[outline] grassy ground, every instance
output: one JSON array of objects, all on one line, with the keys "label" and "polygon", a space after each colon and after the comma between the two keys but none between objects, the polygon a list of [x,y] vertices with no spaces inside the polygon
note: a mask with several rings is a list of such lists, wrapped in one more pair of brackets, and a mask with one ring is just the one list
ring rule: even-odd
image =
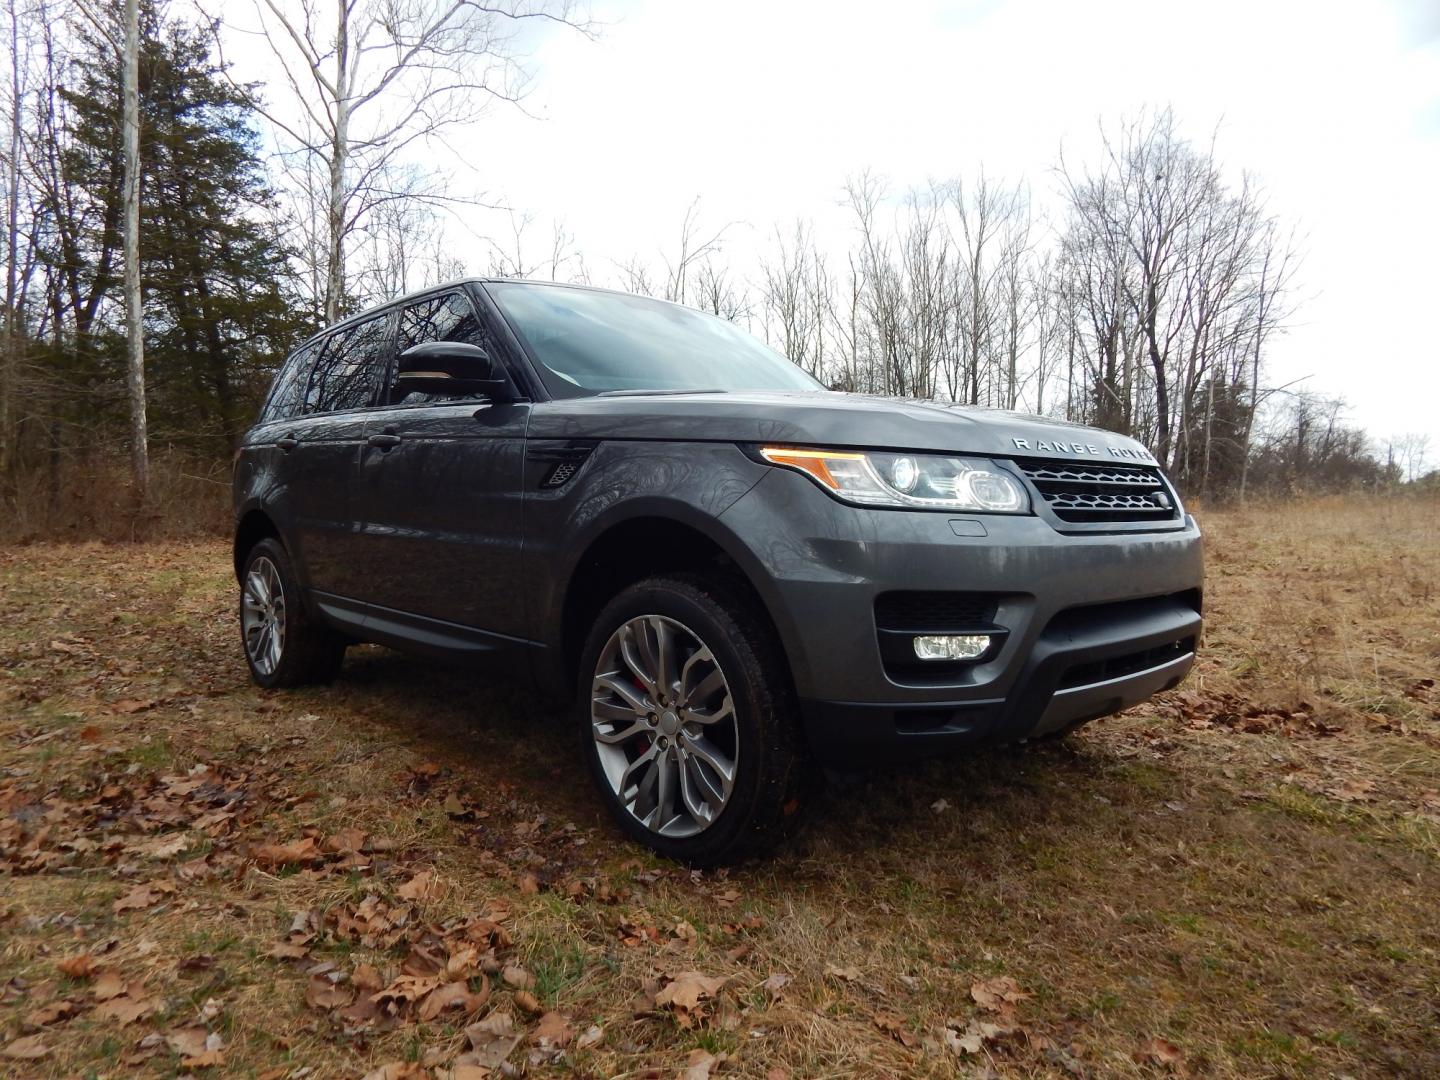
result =
[{"label": "grassy ground", "polygon": [[416,1076],[698,1076],[997,1075],[1440,1076],[1440,690],[1440,516],[1435,503],[1337,501],[1209,514],[1208,648],[1181,690],[1052,745],[989,751],[827,790],[795,844],[772,861],[720,874],[688,873],[626,844],[599,816],[566,727],[512,689],[377,649],[354,650],[334,687],[273,695],[250,687],[239,657],[228,554],[220,543],[0,548],[0,1076]]}]

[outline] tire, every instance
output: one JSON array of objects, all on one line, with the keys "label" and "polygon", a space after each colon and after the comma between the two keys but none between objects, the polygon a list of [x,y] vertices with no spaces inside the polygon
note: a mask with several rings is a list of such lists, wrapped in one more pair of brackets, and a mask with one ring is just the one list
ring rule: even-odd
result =
[{"label": "tire", "polygon": [[306,610],[289,555],[278,541],[270,537],[257,542],[244,557],[239,605],[242,648],[253,682],[264,688],[285,688],[331,681],[339,671],[347,641],[332,630],[312,620]]},{"label": "tire", "polygon": [[[722,577],[686,574],[645,579],[624,589],[605,606],[592,628],[582,654],[578,692],[581,748],[600,794],[615,819],[633,839],[667,857],[699,867],[729,863],[773,849],[795,821],[801,784],[807,772],[795,717],[794,693],[779,641],[743,586]],[[662,633],[670,645],[669,671],[662,677]]]}]

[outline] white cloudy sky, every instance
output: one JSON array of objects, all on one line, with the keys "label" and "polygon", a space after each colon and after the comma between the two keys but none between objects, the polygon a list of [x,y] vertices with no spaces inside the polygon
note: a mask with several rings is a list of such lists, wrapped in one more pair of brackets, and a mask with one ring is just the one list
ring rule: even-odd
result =
[{"label": "white cloudy sky", "polygon": [[[750,258],[777,222],[812,217],[823,230],[842,228],[837,203],[845,176],[870,167],[897,190],[984,167],[990,175],[1029,180],[1038,203],[1049,200],[1060,146],[1081,159],[1094,143],[1097,121],[1169,104],[1200,141],[1218,129],[1218,156],[1236,174],[1247,169],[1261,180],[1274,212],[1300,226],[1306,257],[1299,284],[1306,299],[1289,334],[1273,351],[1272,382],[1310,377],[1307,386],[1348,399],[1351,417],[1377,436],[1422,431],[1440,452],[1440,351],[1433,326],[1440,296],[1440,0],[1367,0],[1347,4],[1298,0],[1107,0],[851,1],[796,0],[593,0],[599,39],[549,32],[534,44],[529,116],[499,110],[452,141],[462,162],[455,179],[535,215],[537,234],[563,218],[597,277],[634,253],[657,258],[697,195],[708,223],[738,222],[726,235],[736,259]],[[456,247],[472,248],[474,270],[490,261],[476,240],[457,228]]]}]

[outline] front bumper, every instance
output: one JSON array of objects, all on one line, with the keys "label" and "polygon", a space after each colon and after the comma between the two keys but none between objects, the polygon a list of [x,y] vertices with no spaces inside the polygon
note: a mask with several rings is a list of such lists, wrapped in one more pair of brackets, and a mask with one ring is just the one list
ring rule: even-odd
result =
[{"label": "front bumper", "polygon": [[[836,766],[913,759],[984,741],[1011,741],[1047,734],[1126,708],[1179,683],[1191,668],[1201,629],[1202,552],[1200,534],[1192,519],[1169,531],[1067,535],[1039,517],[971,516],[856,508],[836,502],[799,474],[775,470],[726,512],[722,521],[733,533],[751,540],[750,552],[762,565],[749,568],[782,637],[791,664],[810,750],[824,763]],[[882,664],[874,614],[875,596],[892,590],[985,593],[998,598],[995,622],[1009,631],[996,656],[948,678],[893,678]]]}]

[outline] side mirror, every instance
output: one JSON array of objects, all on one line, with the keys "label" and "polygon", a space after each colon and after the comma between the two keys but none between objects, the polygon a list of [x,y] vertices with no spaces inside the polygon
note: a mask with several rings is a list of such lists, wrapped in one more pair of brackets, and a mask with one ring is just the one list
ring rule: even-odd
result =
[{"label": "side mirror", "polygon": [[399,355],[394,390],[401,395],[415,392],[446,396],[465,396],[483,393],[496,400],[508,396],[510,384],[502,371],[484,348],[463,342],[424,342],[409,348]]}]

